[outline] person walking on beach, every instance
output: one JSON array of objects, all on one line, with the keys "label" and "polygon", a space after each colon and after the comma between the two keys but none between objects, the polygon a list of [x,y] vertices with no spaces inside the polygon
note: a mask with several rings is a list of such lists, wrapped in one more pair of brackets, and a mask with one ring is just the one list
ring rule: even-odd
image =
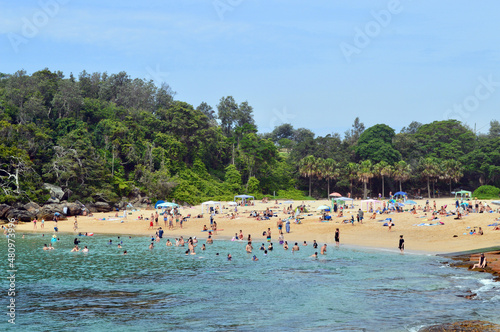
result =
[{"label": "person walking on beach", "polygon": [[336,246],[339,247],[340,243],[340,235],[339,228],[336,228],[335,234],[335,238]]},{"label": "person walking on beach", "polygon": [[400,249],[401,253],[404,253],[404,242],[405,242],[403,238],[403,235],[400,235],[399,244],[398,248]]},{"label": "person walking on beach", "polygon": [[35,219],[37,218],[33,219],[34,229],[37,229],[36,222],[37,224],[37,219]]}]

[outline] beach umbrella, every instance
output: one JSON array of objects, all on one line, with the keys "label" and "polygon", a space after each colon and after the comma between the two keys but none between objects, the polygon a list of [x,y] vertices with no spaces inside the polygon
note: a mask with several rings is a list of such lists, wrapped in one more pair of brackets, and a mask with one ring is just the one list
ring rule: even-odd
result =
[{"label": "beach umbrella", "polygon": [[399,204],[398,202],[398,206],[403,207],[405,206],[405,204],[400,202]]},{"label": "beach umbrella", "polygon": [[239,205],[235,202],[229,202],[228,205],[230,206],[234,206]]},{"label": "beach umbrella", "polygon": [[331,207],[326,205],[322,205],[318,207],[317,210],[329,210],[330,208]]},{"label": "beach umbrella", "polygon": [[461,205],[469,206],[470,205],[466,202],[462,202]]},{"label": "beach umbrella", "polygon": [[412,200],[408,200],[407,202],[406,200],[406,204],[411,204],[416,205],[417,203],[416,202]]},{"label": "beach umbrella", "polygon": [[334,192],[330,194],[330,196],[337,197],[342,197],[342,195],[336,192]]}]

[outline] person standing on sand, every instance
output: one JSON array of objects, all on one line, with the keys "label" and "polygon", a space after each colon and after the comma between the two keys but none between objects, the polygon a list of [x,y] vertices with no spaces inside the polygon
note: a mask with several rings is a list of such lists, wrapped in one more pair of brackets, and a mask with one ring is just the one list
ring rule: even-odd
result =
[{"label": "person standing on sand", "polygon": [[37,229],[36,222],[37,224],[37,219],[35,218],[33,219],[34,229]]},{"label": "person standing on sand", "polygon": [[358,211],[358,222],[362,223],[361,224],[363,223],[363,219],[364,213],[360,208]]},{"label": "person standing on sand", "polygon": [[340,235],[339,228],[336,228],[335,234],[335,238],[336,246],[339,247],[340,243]]},{"label": "person standing on sand", "polygon": [[157,210],[155,213],[155,223],[157,227],[158,225],[158,221],[159,217],[158,212]]},{"label": "person standing on sand", "polygon": [[400,249],[401,253],[404,253],[404,242],[405,242],[403,238],[403,235],[400,235],[399,244],[398,248]]}]

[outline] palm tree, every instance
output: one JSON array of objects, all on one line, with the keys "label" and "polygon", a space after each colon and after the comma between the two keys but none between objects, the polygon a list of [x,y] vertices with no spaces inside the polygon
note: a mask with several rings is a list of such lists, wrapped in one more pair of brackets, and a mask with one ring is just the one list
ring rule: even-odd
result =
[{"label": "palm tree", "polygon": [[420,173],[421,177],[425,178],[427,181],[428,196],[429,200],[431,198],[430,187],[430,181],[436,179],[439,175],[439,166],[436,160],[433,158],[427,157],[429,158],[421,158],[419,162],[419,167],[421,171]]},{"label": "palm tree", "polygon": [[377,175],[381,177],[382,181],[382,197],[385,197],[385,182],[384,180],[385,176],[391,176],[391,175],[393,171],[393,167],[385,161],[382,161],[374,165],[374,171]]},{"label": "palm tree", "polygon": [[299,161],[299,172],[300,172],[302,176],[310,178],[309,179],[309,196],[311,196],[311,187],[312,177],[317,174],[317,162],[316,158],[312,155],[309,155]]},{"label": "palm tree", "polygon": [[406,161],[401,160],[394,165],[392,174],[395,180],[400,182],[399,183],[400,191],[402,191],[402,182],[406,181],[410,178],[411,174],[411,166],[405,162]]},{"label": "palm tree", "polygon": [[370,160],[365,160],[360,163],[357,175],[358,175],[358,179],[362,182],[363,182],[363,195],[366,200],[367,194],[367,185],[369,182],[371,178],[373,178],[374,174],[373,170],[373,166]]},{"label": "palm tree", "polygon": [[350,183],[350,193],[352,198],[353,179],[354,180],[358,178],[357,176],[359,167],[359,164],[351,162],[346,165],[345,170],[348,175]]},{"label": "palm tree", "polygon": [[450,194],[451,196],[452,181],[456,183],[457,182],[463,177],[463,169],[462,164],[458,161],[453,159],[449,159],[444,161],[441,165],[441,173],[440,177],[442,180],[449,181],[449,184]]},{"label": "palm tree", "polygon": [[323,170],[323,176],[327,181],[327,198],[329,198],[330,190],[330,180],[338,178],[339,174],[339,166],[337,162],[331,158],[326,158],[328,159],[323,160],[322,166]]}]

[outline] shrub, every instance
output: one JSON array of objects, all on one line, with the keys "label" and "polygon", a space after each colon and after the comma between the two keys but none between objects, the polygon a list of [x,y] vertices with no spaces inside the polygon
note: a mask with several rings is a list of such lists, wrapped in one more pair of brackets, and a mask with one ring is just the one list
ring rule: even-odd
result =
[{"label": "shrub", "polygon": [[500,188],[488,185],[483,185],[478,188],[474,191],[472,196],[475,198],[480,199],[494,199],[499,198],[500,192]]}]

